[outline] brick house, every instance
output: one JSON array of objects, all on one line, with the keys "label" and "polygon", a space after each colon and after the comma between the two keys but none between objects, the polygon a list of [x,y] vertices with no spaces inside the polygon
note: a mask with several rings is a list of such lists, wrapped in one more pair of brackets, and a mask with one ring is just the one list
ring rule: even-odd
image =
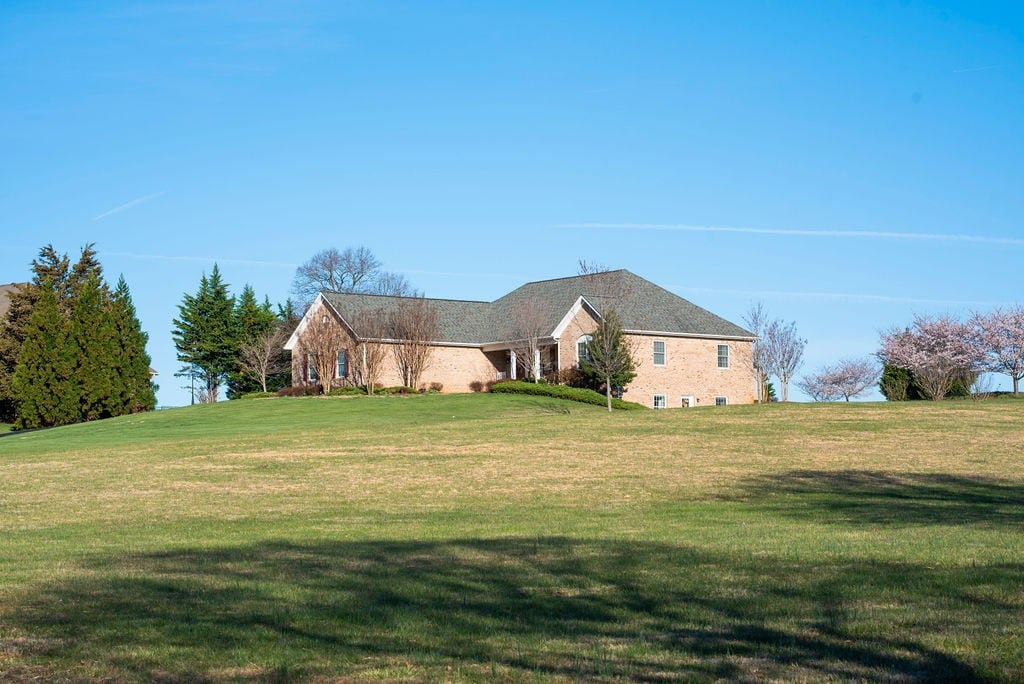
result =
[{"label": "brick house", "polygon": [[[527,283],[493,302],[435,299],[425,299],[437,314],[437,332],[429,362],[421,378],[421,387],[440,382],[445,392],[467,392],[494,380],[540,375],[576,367],[603,308],[613,307],[620,318],[636,364],[636,377],[625,389],[624,399],[658,408],[755,402],[758,385],[752,363],[752,347],[755,337],[748,331],[628,271],[617,271]],[[401,305],[403,298],[390,296],[323,292],[315,299],[284,348],[291,351],[293,385],[318,383],[302,339],[315,316],[340,328],[342,335],[333,387],[358,381],[358,359],[353,353],[360,336],[357,321],[388,315]],[[402,384],[397,366],[389,357],[378,381],[385,385]],[[523,358],[523,336],[536,339],[534,359]],[[526,333],[526,311],[533,333]],[[381,344],[394,344],[394,340],[380,339]]]}]

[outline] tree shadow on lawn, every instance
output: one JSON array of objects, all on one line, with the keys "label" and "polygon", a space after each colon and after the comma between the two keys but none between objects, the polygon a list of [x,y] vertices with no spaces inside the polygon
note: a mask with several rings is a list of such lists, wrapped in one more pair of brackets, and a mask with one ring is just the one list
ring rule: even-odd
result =
[{"label": "tree shadow on lawn", "polygon": [[827,522],[876,525],[942,525],[973,524],[1019,528],[1024,527],[1024,483],[990,478],[922,473],[890,473],[868,470],[823,471],[813,470],[795,470],[788,472],[754,478],[741,485],[740,500],[752,502],[796,517],[811,517]]},{"label": "tree shadow on lawn", "polygon": [[[182,681],[271,681],[324,677],[444,679],[626,679],[634,681],[804,679],[864,679],[878,681],[985,681],[1022,666],[1019,654],[986,653],[976,640],[1019,629],[1020,607],[977,597],[993,586],[1012,592],[1024,582],[1024,564],[967,569],[861,562],[823,566],[736,555],[711,554],[673,545],[550,538],[414,542],[271,542],[221,549],[190,549],[156,554],[93,558],[71,579],[35,588],[0,614],[0,680],[36,677]],[[950,635],[979,662],[969,663],[928,644]]]}]

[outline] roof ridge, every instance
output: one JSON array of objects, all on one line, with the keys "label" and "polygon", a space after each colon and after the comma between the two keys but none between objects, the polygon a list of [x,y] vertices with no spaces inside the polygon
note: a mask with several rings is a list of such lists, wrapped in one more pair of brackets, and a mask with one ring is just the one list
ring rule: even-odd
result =
[{"label": "roof ridge", "polygon": [[565,276],[557,278],[552,278],[526,282],[524,285],[547,283],[568,280],[584,278],[600,275],[615,273],[632,273],[627,269],[612,269],[605,271],[601,271],[593,273],[583,274],[579,274],[572,276]]},{"label": "roof ridge", "polygon": [[407,300],[414,299],[420,299],[429,301],[471,303],[488,304],[493,303],[481,300],[459,299],[431,297],[423,297],[404,295],[389,295],[377,293],[367,293],[343,292],[328,290],[322,290],[320,294],[325,294],[347,296],[353,296],[372,297],[386,299],[403,299]]}]

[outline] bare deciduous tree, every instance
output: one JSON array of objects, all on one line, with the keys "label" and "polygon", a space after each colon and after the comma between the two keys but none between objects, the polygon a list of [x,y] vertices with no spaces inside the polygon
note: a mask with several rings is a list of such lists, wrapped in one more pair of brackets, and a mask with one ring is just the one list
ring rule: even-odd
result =
[{"label": "bare deciduous tree", "polygon": [[241,343],[239,349],[239,362],[242,373],[247,375],[259,381],[263,392],[267,392],[267,383],[268,377],[281,372],[285,369],[281,349],[288,337],[282,326],[276,326],[252,338]]},{"label": "bare deciduous tree", "polygon": [[790,381],[802,363],[803,354],[807,340],[802,338],[797,335],[795,322],[785,323],[780,320],[775,320],[768,324],[764,333],[766,352],[769,367],[779,379],[782,403],[788,401],[788,387]]},{"label": "bare deciduous tree", "polygon": [[772,372],[770,360],[768,356],[765,336],[769,323],[767,314],[762,301],[752,305],[744,317],[744,322],[747,327],[756,337],[752,350],[753,363],[760,387],[759,392],[760,401],[765,402],[769,400],[769,383]]},{"label": "bare deciduous tree", "polygon": [[416,388],[423,372],[428,366],[433,349],[429,342],[436,341],[439,329],[437,312],[432,303],[421,296],[402,300],[392,313],[389,323],[392,338],[396,340],[393,346],[393,353],[405,386]]},{"label": "bare deciduous tree", "polygon": [[380,376],[389,351],[389,344],[383,341],[389,336],[389,324],[387,314],[381,309],[355,316],[351,322],[357,336],[352,362],[358,384],[365,387],[368,395],[372,395],[376,381]]},{"label": "bare deciduous tree", "polygon": [[1019,392],[1019,383],[1024,377],[1024,307],[1017,305],[1006,310],[998,308],[987,314],[976,313],[970,322],[977,342],[985,353],[983,365],[985,370],[1010,376],[1013,384],[1013,393],[1016,397]]},{"label": "bare deciduous tree", "polygon": [[547,327],[549,321],[548,308],[538,299],[524,299],[516,304],[512,312],[513,337],[516,341],[512,349],[526,376],[532,377],[533,381],[537,382],[541,373],[539,361],[541,339],[552,332]]},{"label": "bare deciduous tree", "polygon": [[396,295],[412,295],[413,291],[404,276],[382,270],[382,263],[368,248],[367,247],[347,248],[340,253],[336,248],[323,249],[297,268],[293,283],[293,291],[302,303],[309,303],[323,290],[339,292]]},{"label": "bare deciduous tree", "polygon": [[341,324],[329,313],[324,308],[311,318],[302,339],[303,351],[306,355],[306,365],[314,370],[323,394],[329,392],[337,371],[338,353],[344,350],[348,340]]},{"label": "bare deciduous tree", "polygon": [[868,359],[844,359],[833,365],[826,366],[815,373],[804,377],[797,383],[798,387],[816,401],[833,401],[843,398],[847,401],[861,395],[878,380],[879,372],[877,364]]}]

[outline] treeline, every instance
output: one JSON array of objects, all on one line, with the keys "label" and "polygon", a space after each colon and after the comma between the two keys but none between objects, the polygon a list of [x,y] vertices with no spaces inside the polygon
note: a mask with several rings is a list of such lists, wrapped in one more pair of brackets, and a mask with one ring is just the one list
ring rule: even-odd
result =
[{"label": "treeline", "polygon": [[215,263],[210,275],[203,274],[197,292],[183,296],[172,334],[178,357],[185,364],[177,376],[189,378],[194,401],[201,403],[215,402],[224,387],[229,400],[252,392],[274,391],[291,384],[290,354],[282,349],[301,317],[290,300],[274,309],[267,297],[260,303],[252,287],[246,284],[238,298],[232,295]]},{"label": "treeline", "polygon": [[0,328],[0,420],[14,423],[16,429],[47,427],[153,410],[156,400],[151,378],[150,359],[145,348],[149,336],[142,331],[128,287],[122,275],[112,290],[107,283],[92,243],[83,248],[79,259],[73,266],[66,254],[60,255],[51,244],[43,247],[31,265],[33,280],[16,288],[10,295],[10,306]]}]

